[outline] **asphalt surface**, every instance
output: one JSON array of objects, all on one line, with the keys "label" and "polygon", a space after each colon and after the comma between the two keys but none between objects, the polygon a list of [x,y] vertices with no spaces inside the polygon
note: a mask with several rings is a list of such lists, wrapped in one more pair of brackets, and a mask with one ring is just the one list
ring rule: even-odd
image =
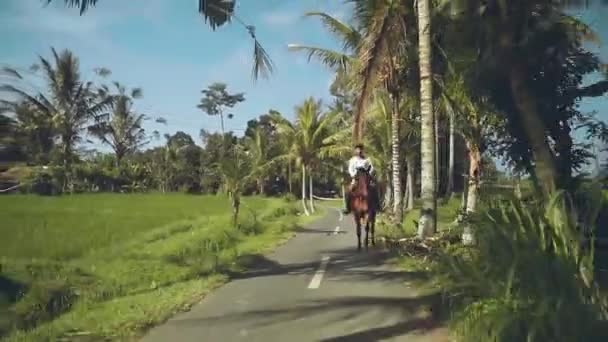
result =
[{"label": "asphalt surface", "polygon": [[246,273],[238,275],[230,282],[208,296],[188,312],[177,315],[162,325],[151,329],[142,342],[172,342],[289,341],[389,341],[436,342],[445,341],[445,331],[430,318],[429,307],[430,297],[416,296],[416,291],[408,285],[417,275],[398,271],[385,264],[387,254],[377,247],[358,252],[356,246],[356,235],[351,216],[340,220],[340,215],[335,209],[328,209],[329,213],[323,218],[299,230],[295,237],[268,256],[261,257]]}]

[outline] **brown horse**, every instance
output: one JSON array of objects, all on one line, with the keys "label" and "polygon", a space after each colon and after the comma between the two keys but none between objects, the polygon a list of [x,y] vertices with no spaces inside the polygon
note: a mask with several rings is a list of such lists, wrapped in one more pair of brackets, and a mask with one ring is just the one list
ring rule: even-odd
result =
[{"label": "brown horse", "polygon": [[357,171],[356,179],[356,183],[350,194],[351,198],[351,209],[355,221],[358,243],[358,250],[361,250],[361,229],[363,224],[365,227],[365,247],[368,248],[369,244],[369,238],[368,236],[371,229],[371,241],[372,245],[375,245],[375,223],[377,208],[377,195],[374,188],[371,185],[371,177],[366,170],[361,169]]}]

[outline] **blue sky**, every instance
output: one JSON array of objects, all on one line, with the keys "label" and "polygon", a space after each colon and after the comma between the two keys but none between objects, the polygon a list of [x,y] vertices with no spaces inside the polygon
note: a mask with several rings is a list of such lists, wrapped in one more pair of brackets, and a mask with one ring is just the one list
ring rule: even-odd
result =
[{"label": "blue sky", "polygon": [[[200,128],[212,131],[220,129],[218,119],[209,117],[196,108],[201,96],[200,91],[212,82],[221,81],[227,83],[230,91],[244,92],[247,100],[233,109],[235,118],[226,123],[227,128],[241,134],[247,121],[273,108],[291,118],[294,106],[308,96],[329,100],[328,88],[332,78],[331,72],[314,62],[308,64],[306,56],[287,51],[287,43],[302,43],[339,49],[339,44],[325,32],[317,19],[301,17],[304,12],[316,10],[325,11],[342,19],[347,17],[348,9],[341,0],[238,0],[237,14],[248,23],[255,25],[258,36],[275,62],[277,72],[268,80],[261,79],[255,84],[251,78],[251,63],[252,43],[244,29],[235,23],[212,32],[197,12],[197,0],[101,0],[98,6],[82,17],[73,9],[65,9],[60,1],[43,9],[41,0],[0,0],[0,65],[27,67],[36,61],[37,55],[50,56],[50,46],[60,49],[69,48],[80,58],[82,73],[92,79],[94,67],[108,67],[113,73],[110,79],[119,81],[130,87],[143,87],[145,97],[137,102],[137,109],[154,117],[162,116],[168,120],[168,126],[160,125],[151,120],[145,125],[148,130],[157,129],[163,133],[181,130],[191,134],[197,141]],[[575,13],[594,28],[604,42],[608,42],[608,20],[600,20],[608,15],[608,8],[595,7]],[[608,101],[603,97],[581,103],[581,109],[585,111],[597,110],[602,119],[608,119]],[[608,46],[589,45],[604,61],[608,61]]]},{"label": "blue sky", "polygon": [[305,11],[321,10],[343,18],[347,10],[341,1],[329,0],[239,0],[238,15],[248,23],[254,24],[260,40],[271,56],[276,66],[276,73],[268,80],[260,79],[256,84],[251,79],[252,42],[244,29],[235,23],[213,32],[197,14],[197,0],[141,0],[137,1],[103,0],[92,10],[80,18],[76,10],[63,9],[62,1],[43,9],[41,0],[1,0],[0,5],[0,64],[6,64],[27,67],[36,61],[37,55],[50,56],[50,47],[70,49],[79,57],[83,74],[93,78],[93,67],[108,67],[112,72],[110,79],[119,81],[130,87],[141,86],[145,97],[136,104],[138,109],[154,117],[161,116],[169,120],[166,127],[149,121],[146,128],[169,132],[183,130],[197,139],[201,128],[213,131],[219,129],[219,120],[208,116],[196,108],[201,96],[200,90],[217,80],[227,83],[229,91],[244,92],[247,100],[233,109],[235,118],[226,122],[227,128],[241,133],[248,120],[266,112],[271,108],[276,109],[288,116],[292,115],[293,107],[308,96],[329,99],[328,87],[332,79],[332,73],[315,63],[308,63],[305,55],[288,51],[288,43],[306,43],[335,48],[339,45],[324,32],[317,18],[301,18]]}]

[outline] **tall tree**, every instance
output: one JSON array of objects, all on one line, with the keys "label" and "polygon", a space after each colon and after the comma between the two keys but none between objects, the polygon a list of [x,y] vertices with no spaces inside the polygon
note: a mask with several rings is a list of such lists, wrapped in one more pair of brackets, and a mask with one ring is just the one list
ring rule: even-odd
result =
[{"label": "tall tree", "polygon": [[36,110],[36,107],[26,102],[14,102],[0,101],[0,112],[7,113],[8,116],[3,116],[8,120],[6,124],[0,126],[7,130],[2,136],[9,140],[4,143],[9,147],[9,151],[18,152],[29,161],[41,165],[47,165],[51,160],[52,152],[55,146],[55,137],[56,133],[51,117],[40,111]]},{"label": "tall tree", "polygon": [[254,129],[252,137],[248,137],[245,141],[245,148],[252,166],[252,176],[255,180],[257,184],[258,192],[261,196],[265,194],[265,189],[264,187],[271,165],[269,158],[270,147],[269,144],[269,137],[261,126],[259,126]]},{"label": "tall tree", "polygon": [[[0,86],[0,91],[5,91],[16,95],[19,102],[26,102],[47,117],[51,117],[57,134],[60,139],[60,158],[67,175],[64,186],[68,185],[72,163],[75,158],[75,147],[81,140],[81,133],[91,123],[93,119],[106,111],[112,104],[113,98],[100,88],[96,88],[92,82],[81,80],[78,58],[73,55],[69,50],[64,50],[59,54],[53,47],[52,52],[53,58],[52,63],[43,57],[39,57],[42,72],[48,88],[46,93],[29,93],[22,89],[19,85],[7,84]],[[17,70],[12,70],[12,73],[19,82],[24,79]]]},{"label": "tall tree", "polygon": [[[202,98],[200,103],[197,107],[206,113],[211,116],[219,116],[221,124],[221,133],[225,134],[224,121],[225,110],[233,107],[239,103],[245,101],[244,93],[238,93],[232,94],[228,93],[226,84],[217,82],[212,84],[206,89],[202,90],[204,97]],[[228,118],[232,118],[232,114],[228,114]]]},{"label": "tall tree", "polygon": [[581,97],[596,96],[605,92],[608,87],[608,81],[604,80],[585,87],[581,85],[583,74],[598,70],[598,65],[582,47],[584,40],[596,38],[590,28],[578,20],[565,14],[560,6],[569,1],[512,1],[508,3],[498,0],[486,1],[468,0],[459,12],[458,19],[463,24],[471,38],[465,44],[474,48],[476,52],[476,93],[487,95],[490,99],[505,116],[507,123],[502,146],[508,146],[508,153],[520,167],[531,173],[540,192],[547,197],[557,188],[567,187],[571,174],[574,148],[571,135],[572,125],[576,120],[576,103]]},{"label": "tall tree", "polygon": [[114,150],[117,164],[120,165],[124,157],[145,145],[148,141],[142,124],[146,117],[142,114],[136,113],[133,109],[133,101],[142,97],[144,92],[139,88],[135,88],[128,92],[126,88],[118,82],[114,82],[117,94],[113,95],[114,99],[111,112],[97,117],[97,122],[93,125],[89,127],[89,131]]},{"label": "tall tree", "polygon": [[430,0],[418,0],[417,5],[418,15],[420,88],[421,137],[421,191],[422,207],[418,230],[418,236],[424,238],[432,234],[436,231],[436,210],[437,206],[436,193],[435,170],[435,141],[432,85],[431,46],[431,31]]},{"label": "tall tree", "polygon": [[302,201],[305,212],[309,212],[306,203],[306,184],[308,179],[309,196],[310,209],[314,212],[313,185],[313,176],[312,171],[314,167],[320,163],[319,157],[326,155],[332,155],[339,152],[335,149],[336,132],[334,130],[340,118],[341,113],[335,111],[323,112],[321,106],[321,102],[309,97],[300,105],[295,107],[296,113],[295,123],[290,122],[282,116],[274,115],[273,117],[281,134],[293,136],[292,144],[286,154],[281,159],[295,159],[297,165],[300,166],[302,173]]}]

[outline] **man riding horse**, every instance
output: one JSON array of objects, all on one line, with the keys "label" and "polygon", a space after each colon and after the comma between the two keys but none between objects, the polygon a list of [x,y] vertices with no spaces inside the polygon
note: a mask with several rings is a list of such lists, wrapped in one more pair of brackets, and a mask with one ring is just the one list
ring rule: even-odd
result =
[{"label": "man riding horse", "polygon": [[[351,194],[354,190],[356,185],[356,177],[359,170],[365,170],[373,179],[374,172],[374,168],[369,159],[365,157],[364,152],[364,148],[363,144],[357,144],[354,149],[354,153],[353,157],[349,160],[348,171],[352,179],[350,186],[346,194],[345,208],[343,211],[344,214],[349,214],[352,210],[351,206],[352,198]],[[373,194],[374,200],[376,196],[375,188]]]}]

